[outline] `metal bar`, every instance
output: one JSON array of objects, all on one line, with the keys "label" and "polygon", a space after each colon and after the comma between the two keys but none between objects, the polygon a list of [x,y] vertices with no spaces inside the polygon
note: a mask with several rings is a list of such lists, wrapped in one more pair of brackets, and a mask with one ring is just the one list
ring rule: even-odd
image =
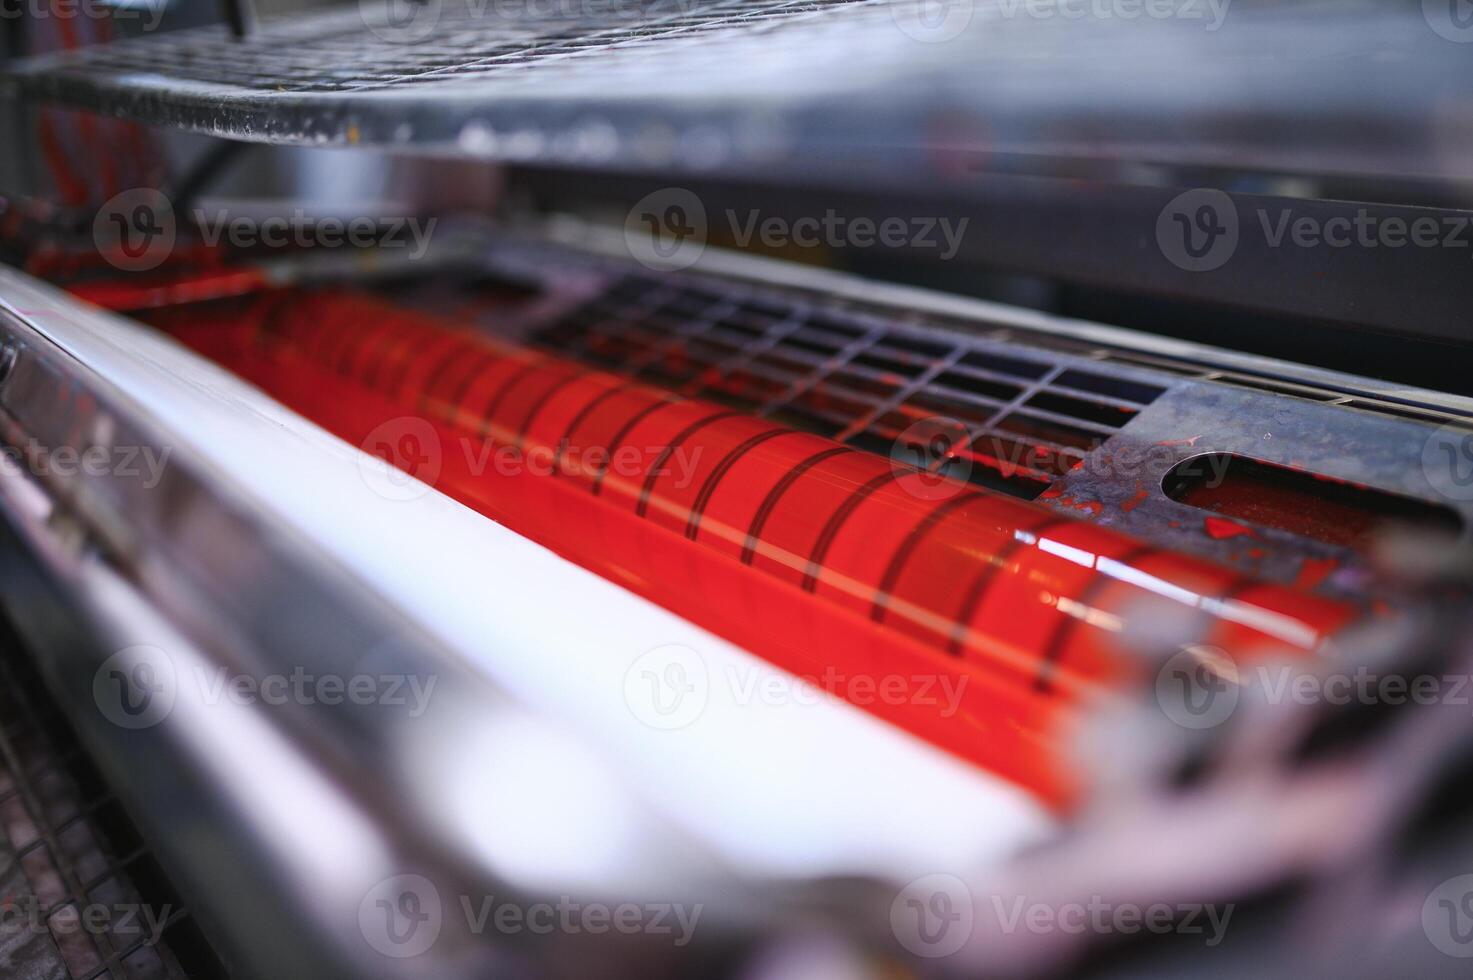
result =
[{"label": "metal bar", "polygon": [[233,36],[239,40],[243,40],[255,33],[258,21],[253,0],[220,0],[224,18]]}]

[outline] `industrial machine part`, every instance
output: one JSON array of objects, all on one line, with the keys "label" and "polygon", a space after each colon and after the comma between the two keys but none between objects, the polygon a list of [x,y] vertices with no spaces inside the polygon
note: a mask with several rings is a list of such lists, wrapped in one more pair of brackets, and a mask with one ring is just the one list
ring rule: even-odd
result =
[{"label": "industrial machine part", "polygon": [[[1473,942],[1462,834],[1469,534],[1473,417],[1466,372],[1466,28],[1439,8],[1179,4],[1142,19],[1113,6],[864,0],[500,3],[435,0],[256,17],[250,3],[227,4],[226,24],[161,30],[201,12],[123,4],[75,22],[50,9],[1,20],[9,114],[34,135],[35,167],[0,168],[0,640],[0,802],[18,895],[36,921],[0,938],[35,976],[999,976],[1455,974]],[[236,227],[323,230],[334,221],[366,230],[366,242],[240,242]],[[295,201],[208,199],[226,181],[299,193]],[[421,250],[392,247],[407,222],[423,220]],[[144,936],[115,929],[121,908],[154,923]],[[442,201],[496,218],[452,224]],[[283,146],[357,148],[334,159]]]}]

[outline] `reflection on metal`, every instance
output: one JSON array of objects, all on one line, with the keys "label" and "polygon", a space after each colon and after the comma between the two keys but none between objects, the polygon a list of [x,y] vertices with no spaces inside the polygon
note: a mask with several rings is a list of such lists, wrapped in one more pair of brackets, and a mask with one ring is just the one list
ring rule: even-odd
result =
[{"label": "reflection on metal", "polygon": [[[882,284],[708,248],[692,269],[654,275],[630,259],[622,235],[571,222],[529,229],[527,241],[504,241],[491,249],[491,268],[522,282],[538,282],[563,305],[537,304],[522,318],[499,310],[487,329],[535,337],[602,366],[647,333],[661,352],[722,334],[721,322],[745,304],[762,306],[782,328],[774,342],[742,345],[739,355],[718,368],[770,375],[776,394],[756,406],[783,421],[820,432],[855,431],[843,414],[790,414],[796,394],[823,388],[841,392],[882,435],[896,436],[879,424],[901,402],[912,416],[943,415],[961,420],[979,446],[1000,438],[1017,440],[1023,453],[998,453],[1013,483],[1052,480],[1038,500],[1053,509],[1283,582],[1313,575],[1327,587],[1363,594],[1370,584],[1353,551],[1270,527],[1251,526],[1251,534],[1224,535],[1196,509],[1168,498],[1161,481],[1182,460],[1213,453],[1235,453],[1454,509],[1473,524],[1473,501],[1451,498],[1423,457],[1438,432],[1473,432],[1473,400],[994,304]],[[977,369],[968,375],[1013,383],[1012,397],[950,386],[932,360],[951,365],[963,354],[1037,367],[1034,383]],[[919,358],[915,384],[877,395],[857,389],[859,382],[880,383],[885,376],[863,364],[867,352],[896,345],[932,347],[941,353]],[[792,340],[821,335],[825,324],[855,332],[855,340],[824,355],[805,351]],[[1029,466],[1027,451],[1039,446],[1068,463],[1051,473]],[[1108,427],[1088,417],[1094,405],[1102,412],[1130,409]],[[725,380],[703,382],[702,397],[723,397]],[[760,365],[759,351],[781,353],[781,371]],[[1101,389],[1150,392],[1133,400],[1099,393]],[[666,384],[646,369],[656,361],[633,360],[644,379]],[[972,480],[991,471],[980,455],[969,469]],[[1065,396],[1039,408],[1040,395]]]},{"label": "reflection on metal", "polygon": [[[372,457],[341,443],[138,324],[99,315],[14,273],[3,273],[3,330],[19,354],[0,391],[0,429],[8,445],[33,451],[147,448],[170,461],[161,470],[93,473],[32,464],[4,468],[0,490],[9,530],[30,560],[13,562],[16,625],[49,654],[41,669],[222,955],[246,976],[477,976],[514,966],[554,974],[697,962],[789,920],[796,901],[833,924],[862,920],[880,885],[781,885],[792,876],[904,877],[940,863],[982,866],[1042,832],[1049,820],[1019,793],[845,706],[828,701],[752,705],[722,684],[689,728],[665,732],[642,722],[625,697],[624,676],[641,653],[675,641],[696,650],[713,677],[777,677],[753,658],[597,579],[433,492],[408,501],[374,493]],[[489,895],[516,905],[596,900],[700,904],[704,925],[689,946],[673,946],[670,934],[476,934],[458,899]],[[435,697],[417,717],[381,704],[236,702],[198,678],[288,674],[296,668],[317,676],[368,673],[436,680]],[[386,955],[372,924],[374,903],[423,893],[427,881],[448,910],[433,946],[411,959]],[[171,706],[156,723],[120,728],[99,698],[96,678],[109,655],[135,658],[109,665],[127,677],[174,677]],[[819,797],[799,814],[785,802],[801,790]],[[844,819],[855,811],[884,816],[869,824]],[[736,866],[750,872],[741,882],[718,869]],[[547,783],[549,765],[571,784]],[[570,601],[586,615],[559,615]]]},{"label": "reflection on metal", "polygon": [[[1318,662],[1247,667],[1198,650],[1179,668],[1164,662],[1162,675],[1201,662],[1205,718],[1188,728],[1161,696],[1097,721],[1080,744],[1097,778],[1094,806],[1065,835],[994,873],[963,877],[972,897],[988,907],[958,952],[942,961],[947,975],[1046,978],[1229,976],[1375,978],[1390,975],[1463,977],[1472,942],[1464,913],[1469,892],[1467,774],[1473,738],[1463,689],[1473,665],[1466,597],[1472,565],[1466,549],[1457,568],[1411,548],[1395,570],[1404,603],[1452,591],[1461,598],[1439,603],[1415,625],[1369,631]],[[1040,928],[1008,928],[1019,908]]]},{"label": "reflection on metal", "polygon": [[1450,131],[1424,93],[1435,88],[1447,101],[1467,93],[1461,46],[1439,36],[1418,8],[1318,3],[1290,7],[1178,4],[1165,16],[1038,16],[1038,4],[936,3],[914,0],[735,0],[528,4],[447,0],[424,5],[383,3],[266,20],[244,41],[217,27],[139,38],[24,64],[16,77],[21,90],[119,114],[236,138],[305,143],[416,145],[453,153],[528,162],[740,172],[823,168],[827,174],[914,183],[922,173],[964,178],[975,169],[1136,180],[1194,164],[1232,172],[1468,179],[1466,136]]}]

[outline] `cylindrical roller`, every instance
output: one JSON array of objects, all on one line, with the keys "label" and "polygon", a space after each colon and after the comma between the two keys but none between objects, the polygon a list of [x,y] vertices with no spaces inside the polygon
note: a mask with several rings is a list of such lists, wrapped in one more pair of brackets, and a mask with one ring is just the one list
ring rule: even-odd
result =
[{"label": "cylindrical roller", "polygon": [[[168,317],[176,334],[336,433],[414,471],[414,455],[434,455],[437,486],[497,520],[803,676],[842,678],[838,692],[854,692],[853,678],[906,678],[912,695],[894,702],[877,695],[864,706],[1056,800],[1070,784],[1052,754],[1069,704],[1107,691],[1141,668],[1123,637],[1135,616],[1180,624],[1180,643],[1217,646],[1238,660],[1288,649],[1313,650],[1356,614],[1348,605],[1255,581],[1228,569],[1141,543],[1115,532],[708,402],[693,400],[528,348],[499,342],[467,329],[357,293],[323,292],[270,296],[228,322]],[[415,426],[431,426],[439,447],[395,445],[394,431]],[[926,678],[955,680],[961,700],[917,695]]]}]

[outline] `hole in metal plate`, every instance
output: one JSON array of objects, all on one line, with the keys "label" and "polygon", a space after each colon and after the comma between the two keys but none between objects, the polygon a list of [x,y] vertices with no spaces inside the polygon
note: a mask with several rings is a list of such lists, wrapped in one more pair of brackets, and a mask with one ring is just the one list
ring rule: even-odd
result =
[{"label": "hole in metal plate", "polygon": [[1219,538],[1253,533],[1236,520],[1277,528],[1338,546],[1362,548],[1387,524],[1409,525],[1431,531],[1453,534],[1460,532],[1464,521],[1452,508],[1305,471],[1233,454],[1218,453],[1196,456],[1178,463],[1163,479],[1162,489],[1169,498],[1219,516],[1206,518],[1208,532]]}]

